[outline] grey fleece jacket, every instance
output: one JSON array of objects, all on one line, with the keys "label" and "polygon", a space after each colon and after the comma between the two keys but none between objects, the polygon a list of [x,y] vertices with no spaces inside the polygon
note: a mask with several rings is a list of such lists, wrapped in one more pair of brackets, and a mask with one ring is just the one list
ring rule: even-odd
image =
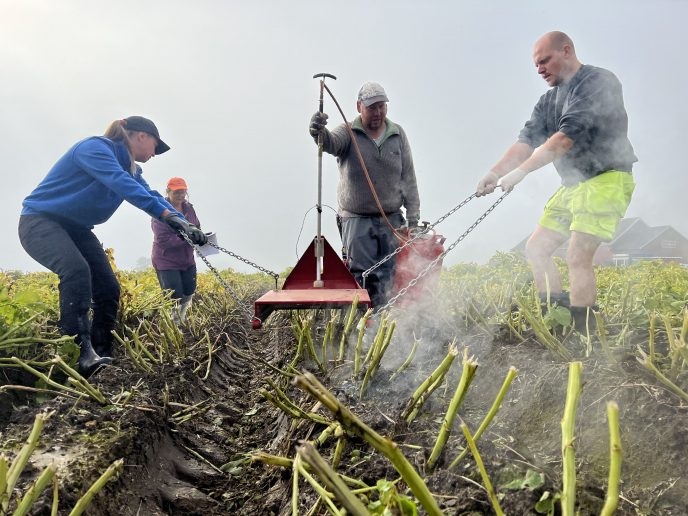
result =
[{"label": "grey fleece jacket", "polygon": [[[352,124],[352,129],[356,138],[369,174],[381,204],[386,214],[397,213],[403,205],[409,220],[420,220],[420,203],[411,151],[406,135],[401,127],[387,119],[385,132],[379,146],[365,133],[359,115]],[[344,123],[331,131],[323,130],[323,150],[337,157],[340,176],[337,192],[340,216],[369,216],[380,215],[349,134]]]}]

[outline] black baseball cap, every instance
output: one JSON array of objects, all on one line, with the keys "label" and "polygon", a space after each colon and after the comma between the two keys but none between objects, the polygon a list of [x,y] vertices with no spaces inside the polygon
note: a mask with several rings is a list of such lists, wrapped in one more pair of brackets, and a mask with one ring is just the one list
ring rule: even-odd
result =
[{"label": "black baseball cap", "polygon": [[128,130],[144,132],[153,136],[158,140],[155,150],[155,154],[159,155],[171,149],[160,137],[158,129],[152,121],[144,117],[138,116],[131,116],[124,119],[125,123],[125,128]]}]

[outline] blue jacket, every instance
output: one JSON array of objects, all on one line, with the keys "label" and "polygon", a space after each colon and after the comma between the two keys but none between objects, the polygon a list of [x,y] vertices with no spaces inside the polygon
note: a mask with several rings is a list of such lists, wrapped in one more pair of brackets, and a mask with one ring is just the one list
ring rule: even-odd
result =
[{"label": "blue jacket", "polygon": [[107,221],[125,200],[155,218],[159,218],[165,209],[178,213],[157,191],[152,190],[142,176],[142,172],[139,166],[133,176],[129,172],[131,161],[125,144],[102,137],[89,137],[77,143],[60,158],[41,182],[23,202],[22,215],[34,215],[39,214],[52,216],[78,226],[89,228]]}]

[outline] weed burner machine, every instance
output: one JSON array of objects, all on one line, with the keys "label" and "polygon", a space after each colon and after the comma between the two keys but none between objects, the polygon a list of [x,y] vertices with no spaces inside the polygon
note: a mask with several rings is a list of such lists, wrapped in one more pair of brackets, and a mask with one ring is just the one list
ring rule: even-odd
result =
[{"label": "weed burner machine", "polygon": [[[317,199],[317,234],[286,279],[281,290],[271,290],[255,301],[255,314],[252,323],[254,329],[260,328],[263,322],[273,311],[281,309],[304,309],[317,307],[342,308],[353,304],[358,298],[358,307],[366,309],[371,307],[371,300],[366,290],[360,287],[343,262],[322,234],[322,161],[323,147],[322,136],[318,137],[318,176]],[[333,74],[321,73],[312,77],[320,79],[319,111],[323,113],[325,78],[337,79]]]}]

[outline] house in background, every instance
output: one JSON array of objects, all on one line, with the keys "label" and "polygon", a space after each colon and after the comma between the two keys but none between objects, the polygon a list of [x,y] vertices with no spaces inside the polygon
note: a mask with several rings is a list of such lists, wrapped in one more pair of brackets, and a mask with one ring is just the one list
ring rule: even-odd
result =
[{"label": "house in background", "polygon": [[[649,226],[639,218],[627,218],[621,220],[613,239],[607,243],[602,243],[598,249],[594,258],[594,265],[607,265],[622,266],[645,260],[661,260],[667,262],[674,262],[688,265],[688,239],[669,225],[653,227]],[[555,255],[564,259],[568,246],[568,240],[556,250]],[[527,237],[511,250],[524,253]]]}]

